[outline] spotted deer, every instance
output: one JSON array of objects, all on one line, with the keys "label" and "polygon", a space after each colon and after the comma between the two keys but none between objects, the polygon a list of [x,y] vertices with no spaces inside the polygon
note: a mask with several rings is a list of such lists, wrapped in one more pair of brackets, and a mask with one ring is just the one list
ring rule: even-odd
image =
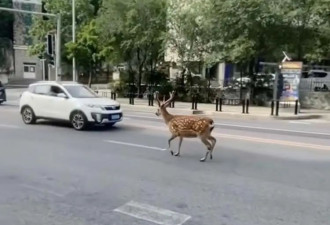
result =
[{"label": "spotted deer", "polygon": [[[211,118],[198,116],[188,115],[173,115],[168,112],[166,108],[168,107],[173,100],[175,92],[170,93],[170,97],[166,102],[164,97],[162,103],[159,99],[158,92],[156,94],[156,99],[158,104],[158,108],[156,114],[158,116],[162,116],[172,135],[168,141],[168,147],[172,155],[176,156],[180,156],[180,151],[183,138],[200,138],[207,148],[207,150],[204,157],[199,160],[203,163],[207,158],[210,153],[210,159],[213,158],[212,154],[216,143],[216,139],[210,134],[214,128],[214,122]],[[179,137],[179,143],[178,152],[174,154],[171,148],[171,141],[178,137]]]}]

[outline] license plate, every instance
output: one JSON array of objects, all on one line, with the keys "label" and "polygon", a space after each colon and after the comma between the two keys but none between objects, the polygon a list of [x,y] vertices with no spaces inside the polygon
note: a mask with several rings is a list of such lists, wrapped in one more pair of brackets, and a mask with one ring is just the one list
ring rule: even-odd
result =
[{"label": "license plate", "polygon": [[115,120],[120,118],[120,115],[112,115],[112,120]]}]

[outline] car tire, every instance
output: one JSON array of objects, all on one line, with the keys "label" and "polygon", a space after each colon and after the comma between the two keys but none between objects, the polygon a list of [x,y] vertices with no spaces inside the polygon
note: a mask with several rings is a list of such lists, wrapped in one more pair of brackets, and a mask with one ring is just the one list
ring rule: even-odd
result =
[{"label": "car tire", "polygon": [[77,112],[72,113],[71,118],[70,120],[72,125],[75,130],[85,130],[88,126],[88,122],[86,117],[82,112],[76,111]]},{"label": "car tire", "polygon": [[35,124],[36,122],[36,117],[34,113],[34,112],[31,107],[27,106],[25,106],[22,110],[22,119],[25,124]]}]

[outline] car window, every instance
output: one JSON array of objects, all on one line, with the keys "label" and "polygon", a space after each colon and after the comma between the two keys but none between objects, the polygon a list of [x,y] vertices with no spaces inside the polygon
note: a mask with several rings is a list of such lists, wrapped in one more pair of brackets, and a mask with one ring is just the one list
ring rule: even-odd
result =
[{"label": "car window", "polygon": [[50,85],[37,85],[36,87],[35,85],[34,92],[36,94],[45,95],[49,95],[48,94],[50,91]]},{"label": "car window", "polygon": [[67,85],[66,87],[65,85],[66,90],[69,92],[72,97],[77,98],[96,98],[98,97],[96,93],[95,93],[91,90],[85,86],[75,85],[69,86],[71,85]]},{"label": "car window", "polygon": [[56,86],[51,86],[49,94],[51,96],[56,96],[61,93],[64,93],[65,95],[65,93],[60,87]]}]

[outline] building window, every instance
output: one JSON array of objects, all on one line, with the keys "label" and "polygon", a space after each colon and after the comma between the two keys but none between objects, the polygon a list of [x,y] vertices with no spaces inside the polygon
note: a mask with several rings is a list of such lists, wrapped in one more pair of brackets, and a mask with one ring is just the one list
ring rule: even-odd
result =
[{"label": "building window", "polygon": [[29,72],[29,66],[24,66],[24,72]]},{"label": "building window", "polygon": [[30,72],[34,72],[33,73],[35,72],[35,67],[34,66],[30,66]]}]

